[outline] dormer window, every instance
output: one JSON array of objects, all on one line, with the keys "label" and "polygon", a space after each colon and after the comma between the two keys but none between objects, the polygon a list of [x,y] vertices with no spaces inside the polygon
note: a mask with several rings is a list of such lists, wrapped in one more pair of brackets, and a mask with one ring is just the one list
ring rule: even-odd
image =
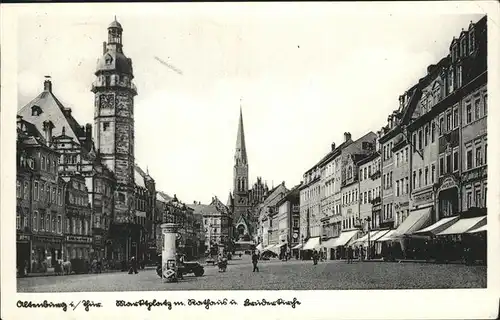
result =
[{"label": "dormer window", "polygon": [[38,106],[37,105],[33,105],[31,109],[32,111],[32,116],[38,116],[43,112],[41,108]]},{"label": "dormer window", "polygon": [[467,38],[464,36],[461,40],[461,57],[463,57],[467,56]]},{"label": "dormer window", "polygon": [[471,29],[469,32],[469,41],[468,45],[469,49],[469,53],[472,53],[475,49],[475,36],[474,29]]}]

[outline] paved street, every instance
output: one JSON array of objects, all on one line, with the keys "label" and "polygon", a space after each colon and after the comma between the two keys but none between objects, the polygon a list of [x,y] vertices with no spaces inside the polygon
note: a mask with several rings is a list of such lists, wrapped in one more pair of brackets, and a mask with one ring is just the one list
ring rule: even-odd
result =
[{"label": "paved street", "polygon": [[486,287],[486,266],[443,265],[420,263],[357,262],[350,264],[340,261],[321,262],[315,266],[309,261],[264,261],[259,263],[260,273],[252,273],[252,266],[247,256],[241,260],[232,260],[226,273],[219,273],[217,267],[205,266],[205,273],[203,277],[186,276],[184,280],[177,283],[163,283],[153,269],[145,270],[136,275],[129,275],[123,272],[116,273],[42,277],[23,278],[17,280],[18,292],[64,292],[115,291],[150,291],[173,290],[307,290],[315,289],[324,290],[353,289],[392,289],[459,288]]}]

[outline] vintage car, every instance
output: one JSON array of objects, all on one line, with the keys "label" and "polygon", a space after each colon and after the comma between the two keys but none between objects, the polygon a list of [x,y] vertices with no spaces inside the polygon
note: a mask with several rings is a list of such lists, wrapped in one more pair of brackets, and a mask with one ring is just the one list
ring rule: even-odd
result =
[{"label": "vintage car", "polygon": [[[185,262],[178,267],[178,273],[182,275],[190,274],[194,274],[197,277],[203,276],[204,272],[204,267],[199,263],[194,261],[192,262]],[[161,262],[157,267],[156,271],[159,277],[162,277],[162,269]]]}]

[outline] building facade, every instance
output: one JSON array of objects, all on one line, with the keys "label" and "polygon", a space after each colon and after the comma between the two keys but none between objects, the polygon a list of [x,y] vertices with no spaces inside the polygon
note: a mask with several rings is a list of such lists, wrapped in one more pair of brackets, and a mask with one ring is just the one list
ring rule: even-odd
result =
[{"label": "building facade", "polygon": [[376,151],[359,160],[358,165],[359,170],[358,174],[359,180],[359,216],[362,221],[370,221],[370,229],[375,229],[379,227],[380,220],[379,219],[380,215],[381,193],[380,165],[381,167],[380,153]]},{"label": "building facade", "polygon": [[135,184],[134,131],[134,98],[137,94],[137,90],[133,82],[133,76],[132,60],[124,55],[123,49],[122,26],[115,20],[108,26],[108,41],[103,44],[103,52],[98,61],[95,73],[96,79],[92,85],[92,91],[95,96],[95,105],[94,120],[96,148],[101,156],[104,164],[114,173],[116,180],[116,185],[113,198],[114,214],[111,226],[114,241],[118,244],[115,248],[119,259],[129,260],[131,256],[138,255],[140,246],[142,225],[136,220],[135,199],[136,188]]}]

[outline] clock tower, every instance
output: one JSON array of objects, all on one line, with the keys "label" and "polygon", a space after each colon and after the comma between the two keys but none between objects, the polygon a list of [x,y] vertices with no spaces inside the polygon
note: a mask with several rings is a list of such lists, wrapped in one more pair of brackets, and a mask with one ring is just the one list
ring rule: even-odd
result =
[{"label": "clock tower", "polygon": [[114,223],[124,223],[133,222],[135,216],[134,207],[134,136],[134,98],[137,94],[136,88],[132,81],[134,79],[131,59],[125,56],[123,50],[122,35],[123,29],[120,23],[116,19],[108,26],[108,43],[104,42],[102,55],[97,64],[97,68],[95,73],[96,79],[92,85],[92,91],[95,95],[95,110],[94,115],[96,148],[109,169],[114,172],[117,183],[114,195]]},{"label": "clock tower", "polygon": [[246,150],[243,122],[242,111],[240,105],[240,114],[238,126],[236,147],[234,159],[233,180],[233,193],[234,197],[233,204],[234,211],[233,220],[234,222],[238,221],[241,215],[245,216],[247,212],[250,208],[249,197],[248,170],[248,162]]}]

